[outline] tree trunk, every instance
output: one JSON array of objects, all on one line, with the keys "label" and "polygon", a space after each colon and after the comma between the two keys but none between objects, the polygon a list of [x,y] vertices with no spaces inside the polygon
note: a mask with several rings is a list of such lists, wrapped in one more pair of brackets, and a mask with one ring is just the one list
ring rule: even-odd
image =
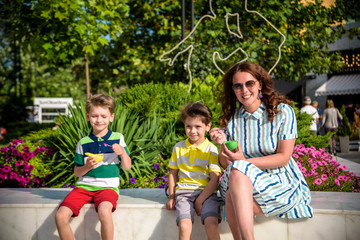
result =
[{"label": "tree trunk", "polygon": [[85,65],[86,81],[86,98],[88,99],[90,96],[90,85],[89,72],[88,59],[88,55],[86,52],[85,57]]}]

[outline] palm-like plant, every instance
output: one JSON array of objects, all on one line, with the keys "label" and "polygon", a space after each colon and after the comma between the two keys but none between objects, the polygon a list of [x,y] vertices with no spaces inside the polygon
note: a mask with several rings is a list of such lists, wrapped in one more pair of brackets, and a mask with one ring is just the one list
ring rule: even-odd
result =
[{"label": "palm-like plant", "polygon": [[[143,176],[145,174],[151,174],[153,170],[151,168],[153,161],[160,153],[157,142],[158,131],[160,127],[160,119],[156,118],[155,114],[153,118],[145,119],[141,119],[138,114],[125,108],[123,105],[118,105],[116,109],[114,121],[108,126],[112,131],[121,132],[124,136],[125,141],[128,147],[132,161],[132,168],[128,171],[120,170],[120,179],[122,183],[129,183],[130,176],[134,178]],[[73,174],[74,162],[73,160],[77,143],[80,139],[88,135],[92,129],[86,117],[85,105],[82,103],[74,107],[69,105],[70,115],[60,116],[57,121],[59,128],[61,144],[56,145],[59,150],[58,157],[49,162],[54,172],[54,176],[47,184],[48,186],[59,187],[69,184],[70,185],[75,183],[77,179]]]}]

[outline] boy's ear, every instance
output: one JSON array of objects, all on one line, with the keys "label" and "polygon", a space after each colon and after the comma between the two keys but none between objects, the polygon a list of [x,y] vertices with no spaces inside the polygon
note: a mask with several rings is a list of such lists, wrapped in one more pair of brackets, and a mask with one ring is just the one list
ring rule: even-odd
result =
[{"label": "boy's ear", "polygon": [[90,121],[89,117],[89,113],[86,113],[87,122],[88,121]]},{"label": "boy's ear", "polygon": [[211,122],[207,125],[206,130],[209,131],[210,131],[212,124],[212,122]]},{"label": "boy's ear", "polygon": [[116,113],[112,113],[110,117],[110,122],[113,122],[115,114]]}]

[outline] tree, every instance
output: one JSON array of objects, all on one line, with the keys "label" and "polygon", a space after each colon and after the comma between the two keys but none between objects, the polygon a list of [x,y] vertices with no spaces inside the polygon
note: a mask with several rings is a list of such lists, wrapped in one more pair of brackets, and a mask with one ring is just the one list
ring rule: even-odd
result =
[{"label": "tree", "polygon": [[[86,79],[86,96],[90,97],[89,64],[89,55],[94,55],[102,47],[108,44],[110,39],[115,39],[119,37],[122,31],[121,24],[124,19],[127,15],[128,7],[125,0],[100,1],[102,0],[88,1],[55,0],[51,1],[43,1],[35,4],[37,10],[45,20],[45,28],[51,30],[43,38],[44,44],[43,46],[46,51],[46,56],[49,60],[53,59],[56,61],[66,62],[75,57],[79,57],[80,54],[84,54]],[[61,31],[57,32],[60,27]]]},{"label": "tree", "polygon": [[[298,80],[311,71],[316,74],[328,73],[342,67],[339,53],[329,52],[329,44],[334,43],[345,31],[341,23],[349,17],[354,18],[359,17],[359,3],[355,1],[336,0],[335,5],[325,7],[322,0],[310,1],[277,1],[273,0],[265,1],[214,1],[203,0],[195,2],[196,21],[206,14],[211,16],[216,15],[216,17],[206,17],[193,33],[195,35],[189,38],[172,55],[166,56],[173,60],[176,54],[193,44],[194,48],[191,58],[193,72],[203,79],[210,72],[216,74],[217,70],[214,66],[211,53],[219,52],[218,58],[226,58],[236,49],[241,48],[245,51],[239,51],[227,60],[219,64],[222,69],[226,69],[236,62],[245,59],[247,53],[249,61],[253,61],[262,65],[265,69],[270,70],[279,55],[277,48],[281,45],[282,37],[274,28],[278,28],[285,36],[286,40],[281,48],[281,58],[273,72],[274,77],[289,80]],[[180,41],[173,37],[172,43],[168,42],[162,50],[168,51]],[[227,30],[226,19],[228,19],[228,26],[231,33]],[[180,36],[179,30],[172,35]],[[190,50],[182,54],[188,56]],[[213,9],[214,15],[208,10]],[[239,13],[237,20],[235,13]],[[188,37],[190,31],[186,31]],[[270,23],[266,22],[266,18]]]},{"label": "tree", "polygon": [[[92,89],[94,93],[101,89],[106,91],[126,85],[132,86],[137,83],[152,82],[189,82],[186,66],[189,50],[179,55],[172,66],[168,66],[159,60],[160,56],[174,48],[181,40],[181,9],[179,0],[109,1],[89,1],[55,0],[49,1],[27,0],[0,1],[4,14],[5,28],[8,36],[22,36],[21,43],[30,45],[35,59],[41,64],[48,62],[56,69],[84,56],[89,62]],[[216,60],[218,67],[224,71],[233,64],[247,57],[249,61],[257,62],[270,71],[278,58],[280,44],[281,57],[279,62],[272,71],[274,77],[291,81],[300,79],[311,71],[316,74],[326,73],[336,70],[342,66],[339,54],[329,51],[329,46],[345,32],[342,23],[349,18],[355,19],[359,17],[359,2],[354,0],[336,0],[334,5],[326,8],[321,0],[316,0],[307,2],[298,0],[292,1],[259,0],[253,1],[237,0],[221,1],[196,0],[195,5],[195,25],[205,15],[212,15],[212,9],[217,18],[206,17],[197,27],[192,36],[188,38],[186,44],[179,47],[180,53],[192,44],[194,48],[190,61],[193,76],[204,81],[210,73],[215,76],[222,75],[213,62],[213,53],[217,50]],[[189,12],[187,10],[186,35],[190,33]],[[282,46],[283,38],[276,29],[285,35],[286,40]],[[240,48],[244,49],[232,55],[233,50]],[[225,62],[218,60],[230,56]],[[169,58],[175,58],[175,53]],[[354,35],[359,36],[358,32]]]}]

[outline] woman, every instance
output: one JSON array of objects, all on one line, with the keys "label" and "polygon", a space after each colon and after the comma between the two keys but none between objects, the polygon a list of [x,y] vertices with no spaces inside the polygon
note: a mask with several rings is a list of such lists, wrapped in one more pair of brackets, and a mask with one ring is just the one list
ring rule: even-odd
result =
[{"label": "woman", "polygon": [[344,116],[342,116],[337,108],[335,108],[334,103],[331,99],[328,99],[326,103],[326,108],[323,113],[323,118],[322,127],[325,127],[325,131],[326,133],[330,132],[334,132],[334,133],[329,141],[330,141],[330,152],[335,155],[336,155],[336,139],[335,141],[336,134],[338,127],[338,119],[342,120]]},{"label": "woman", "polygon": [[[219,156],[220,163],[225,170],[220,186],[221,195],[225,200],[225,209],[228,222],[233,235],[234,239],[254,239],[253,226],[253,219],[254,215],[276,216],[286,218],[293,218],[312,217],[313,210],[309,204],[311,199],[310,192],[303,176],[292,157],[293,150],[297,133],[297,127],[295,115],[293,109],[288,105],[289,101],[277,93],[273,87],[273,81],[267,72],[257,64],[246,62],[236,64],[229,69],[218,86],[219,94],[219,100],[222,105],[222,114],[220,118],[221,125],[227,129],[227,136],[222,130],[215,128],[210,131],[211,140],[221,145],[221,152]],[[236,152],[229,151],[223,143],[228,139],[238,140],[238,148]]]}]

